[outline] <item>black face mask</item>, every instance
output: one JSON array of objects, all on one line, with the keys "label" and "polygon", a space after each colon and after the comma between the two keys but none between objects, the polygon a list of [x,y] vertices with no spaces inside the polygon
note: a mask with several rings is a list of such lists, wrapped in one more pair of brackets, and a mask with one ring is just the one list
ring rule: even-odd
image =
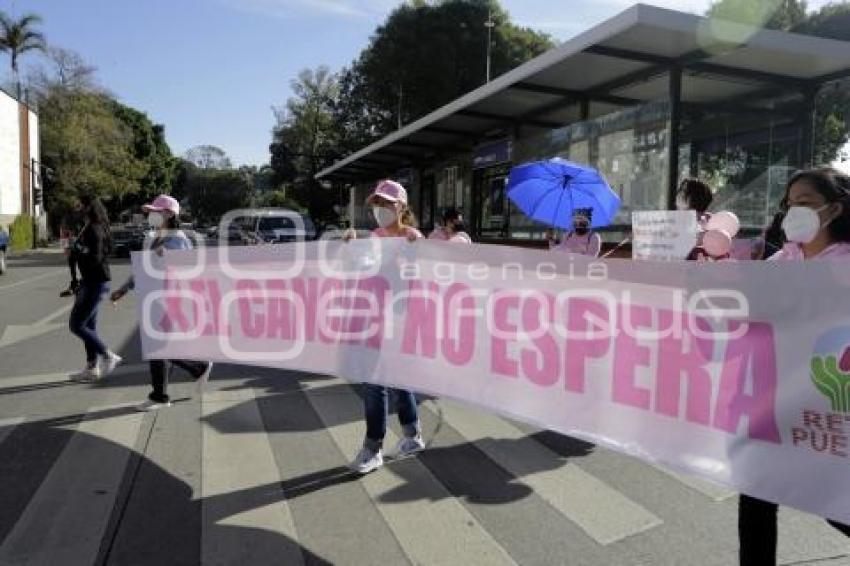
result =
[{"label": "black face mask", "polygon": [[464,221],[456,221],[451,225],[452,227],[453,232],[464,232],[465,230],[465,226],[463,222]]},{"label": "black face mask", "polygon": [[587,234],[589,230],[587,226],[581,225],[575,227],[575,233],[579,235],[583,235]]}]

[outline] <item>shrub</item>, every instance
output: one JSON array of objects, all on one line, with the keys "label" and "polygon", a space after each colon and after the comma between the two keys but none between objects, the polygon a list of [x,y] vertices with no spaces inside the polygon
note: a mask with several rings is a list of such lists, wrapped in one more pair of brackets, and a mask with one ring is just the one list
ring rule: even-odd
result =
[{"label": "shrub", "polygon": [[10,241],[9,245],[11,250],[15,251],[28,250],[33,248],[34,236],[34,225],[32,217],[27,214],[21,214],[15,218],[9,227],[9,231]]}]

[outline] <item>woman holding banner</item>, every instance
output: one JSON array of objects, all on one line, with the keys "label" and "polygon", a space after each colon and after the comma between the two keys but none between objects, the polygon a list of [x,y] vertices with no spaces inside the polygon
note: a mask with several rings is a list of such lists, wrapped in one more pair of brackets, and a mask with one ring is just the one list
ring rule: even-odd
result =
[{"label": "woman holding banner", "polygon": [[[150,249],[161,256],[165,249],[178,250],[192,249],[192,242],[179,228],[179,204],[177,200],[167,195],[160,195],[150,204],[142,206],[142,210],[148,214],[148,222],[156,233]],[[167,391],[167,387],[172,367],[177,365],[192,375],[202,385],[208,380],[213,364],[208,362],[173,360],[150,360],[149,364],[150,368],[152,391],[146,401],[136,407],[137,411],[146,412],[154,411],[171,405]],[[119,289],[112,293],[111,300],[116,302],[122,299],[128,291],[134,288],[134,281],[132,277]]]},{"label": "woman holding banner", "polygon": [[[411,391],[391,389],[380,385],[364,384],[364,403],[366,424],[367,428],[363,446],[351,464],[351,469],[361,474],[372,472],[383,465],[382,447],[387,428],[389,396],[391,392],[396,396],[398,418],[402,427],[404,436],[397,445],[396,452],[398,456],[407,456],[423,450],[425,446],[422,436],[415,395]],[[379,227],[372,232],[373,237],[402,237],[412,241],[424,237],[415,226],[415,218],[408,204],[406,189],[401,184],[388,180],[379,183],[367,200],[367,204],[372,206],[372,212]],[[343,239],[351,239],[355,235],[350,232]]]},{"label": "woman holding banner", "polygon": [[[800,171],[790,179],[783,204],[787,211],[781,224],[788,243],[768,260],[775,261],[794,261],[831,259],[850,260],[850,178],[833,169],[826,168]],[[776,565],[777,526],[777,504],[741,494],[739,505],[739,522],[740,566]],[[850,526],[830,521],[831,525],[850,537]]]}]

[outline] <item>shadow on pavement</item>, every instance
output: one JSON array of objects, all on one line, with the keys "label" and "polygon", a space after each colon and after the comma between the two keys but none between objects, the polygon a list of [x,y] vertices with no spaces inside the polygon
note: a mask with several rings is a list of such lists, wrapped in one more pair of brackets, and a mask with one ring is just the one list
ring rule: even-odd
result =
[{"label": "shadow on pavement", "polygon": [[[248,564],[257,563],[264,557],[300,555],[305,564],[326,565],[331,563],[303,547],[289,537],[264,529],[221,524],[228,517],[257,507],[267,501],[284,500],[284,488],[278,483],[255,490],[239,491],[201,499],[190,485],[139,453],[99,437],[62,428],[92,418],[92,413],[25,423],[17,427],[0,445],[0,492],[0,543],[8,536],[73,435],[84,435],[88,454],[98,455],[105,462],[127,457],[122,485],[116,497],[109,525],[101,542],[97,565],[158,564],[195,566],[201,562],[202,517],[206,514],[208,525],[203,537],[214,545],[236,545]],[[94,413],[94,418],[108,418],[126,414],[127,408],[117,408]],[[46,532],[61,526],[43,525]],[[80,478],[67,478],[70,486]],[[54,556],[55,563],[61,563],[62,556]]]}]

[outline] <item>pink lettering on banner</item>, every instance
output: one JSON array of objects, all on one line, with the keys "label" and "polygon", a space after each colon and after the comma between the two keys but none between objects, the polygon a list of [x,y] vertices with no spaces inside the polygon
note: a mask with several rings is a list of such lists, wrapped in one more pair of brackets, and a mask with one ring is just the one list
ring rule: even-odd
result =
[{"label": "pink lettering on banner", "polygon": [[[240,292],[240,296],[237,302],[240,315],[242,334],[250,338],[258,338],[264,335],[266,326],[265,307],[265,303],[259,283],[253,280],[238,280],[235,285],[235,289]],[[260,306],[256,310],[254,306]]]},{"label": "pink lettering on banner", "polygon": [[548,331],[553,325],[555,312],[554,297],[548,294],[541,294],[527,298],[522,304],[522,315],[523,327],[527,333],[534,336],[531,341],[535,348],[524,348],[521,352],[521,363],[524,375],[533,383],[539,386],[544,387],[555,385],[559,379],[559,350],[554,338]]},{"label": "pink lettering on banner", "polygon": [[518,378],[518,362],[510,357],[508,351],[508,340],[501,336],[508,335],[516,336],[518,329],[517,325],[510,322],[509,317],[511,313],[518,310],[520,302],[519,297],[513,294],[509,295],[499,291],[493,291],[496,296],[493,302],[493,318],[492,323],[495,331],[491,341],[491,370],[497,374],[509,377]]},{"label": "pink lettering on banner", "polygon": [[170,278],[166,278],[164,282],[164,291],[173,291],[176,293],[167,295],[164,300],[165,306],[165,312],[160,322],[160,327],[163,332],[188,332],[192,326],[183,311],[183,298],[177,294],[183,289],[177,280]]},{"label": "pink lettering on banner", "polygon": [[218,281],[211,279],[207,281],[207,292],[208,301],[206,301],[208,316],[208,321],[203,334],[209,336],[213,335],[230,334],[230,329],[228,325],[222,321],[221,314],[221,310],[222,296]]},{"label": "pink lettering on banner", "polygon": [[473,358],[475,351],[476,307],[476,301],[467,284],[455,283],[447,288],[444,298],[444,314],[443,319],[446,326],[441,342],[443,355],[448,362],[456,366],[462,366],[468,364]]},{"label": "pink lettering on banner", "polygon": [[[272,339],[279,339],[288,341],[294,340],[296,336],[295,327],[296,323],[295,318],[295,310],[292,300],[284,297],[286,290],[286,283],[282,280],[269,280],[266,285],[270,296],[268,303],[267,314],[267,318],[266,337]],[[299,320],[298,323],[303,324],[304,321]]]},{"label": "pink lettering on banner", "polygon": [[[777,387],[776,349],[772,326],[765,323],[749,323],[746,333],[742,336],[729,342],[727,347],[720,381],[718,397],[713,426],[733,434],[737,433],[741,418],[746,416],[748,421],[748,437],[779,444],[781,439],[776,420],[775,411]],[[729,331],[733,332],[740,329],[741,323],[730,323]],[[748,377],[752,394],[747,393]]]},{"label": "pink lettering on banner", "polygon": [[689,315],[661,309],[658,313],[660,328],[671,328],[678,322],[685,331],[681,337],[672,332],[660,338],[658,350],[657,385],[655,404],[655,412],[676,418],[680,417],[680,402],[682,385],[686,381],[686,419],[691,422],[711,426],[712,378],[706,365],[711,361],[714,346],[713,341],[705,338],[700,338],[687,331],[695,323],[703,332],[703,336],[708,336],[711,327],[706,320],[694,318],[689,320]]},{"label": "pink lettering on banner", "polygon": [[432,359],[436,358],[437,352],[437,329],[438,325],[437,316],[440,299],[439,286],[434,282],[428,282],[426,288],[421,281],[411,281],[408,288],[407,311],[403,333],[401,351],[405,354],[421,356]]},{"label": "pink lettering on banner", "polygon": [[343,283],[338,279],[327,278],[321,284],[318,305],[314,312],[316,312],[316,318],[321,318],[324,323],[319,326],[318,336],[320,341],[326,344],[330,344],[335,342],[337,337],[342,330],[342,319],[336,316],[330,317],[326,310],[334,307],[338,299],[332,300],[334,296],[339,297],[343,290]]},{"label": "pink lettering on banner", "polygon": [[[298,337],[312,343],[316,340],[316,321],[318,317],[318,311],[319,283],[317,278],[297,278],[292,280],[291,284],[293,293],[299,297],[303,303],[306,317],[303,323],[304,336],[298,335]],[[301,325],[296,325],[296,332],[301,332]]]},{"label": "pink lettering on banner", "polygon": [[610,323],[610,314],[605,304],[597,300],[574,298],[568,301],[566,315],[569,338],[566,342],[565,353],[565,386],[566,390],[577,393],[585,393],[586,365],[587,360],[604,358],[609,352],[611,343],[610,334],[606,329]]},{"label": "pink lettering on banner", "polygon": [[[612,397],[614,402],[647,410],[650,406],[651,393],[649,389],[637,386],[635,382],[637,367],[649,367],[651,359],[651,352],[650,348],[640,345],[631,332],[619,331],[615,341],[615,347]],[[649,307],[634,305],[620,305],[620,311],[630,322],[633,329],[652,327],[652,311]]]}]

